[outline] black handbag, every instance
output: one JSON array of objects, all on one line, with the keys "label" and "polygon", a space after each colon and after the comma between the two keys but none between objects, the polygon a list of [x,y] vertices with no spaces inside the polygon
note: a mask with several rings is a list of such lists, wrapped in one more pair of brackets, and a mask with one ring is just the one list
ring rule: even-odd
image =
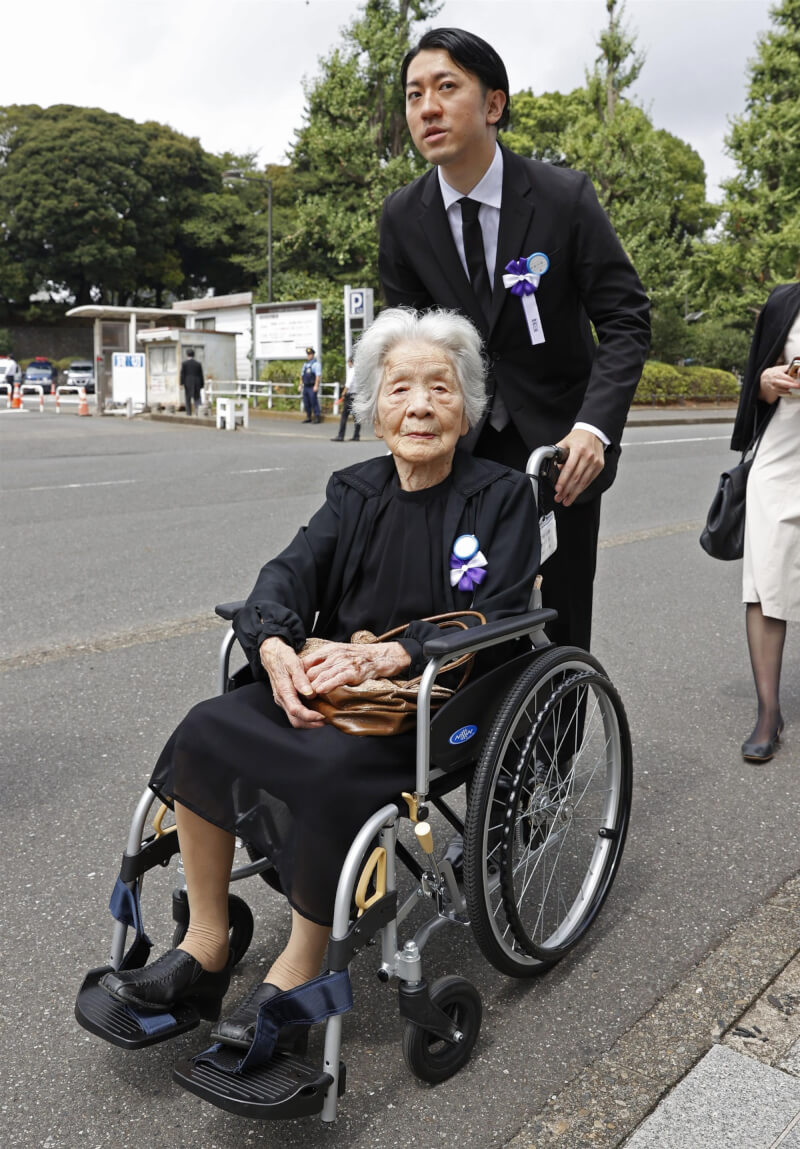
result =
[{"label": "black handbag", "polygon": [[712,557],[726,561],[743,558],[746,503],[746,492],[748,477],[760,440],[760,435],[746,449],[739,464],[722,473],[707,516],[706,524],[699,538],[701,547]]}]

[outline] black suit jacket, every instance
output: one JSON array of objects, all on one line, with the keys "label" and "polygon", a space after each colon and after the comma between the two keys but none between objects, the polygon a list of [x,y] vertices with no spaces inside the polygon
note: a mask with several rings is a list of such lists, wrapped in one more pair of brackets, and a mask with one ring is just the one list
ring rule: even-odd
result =
[{"label": "black suit jacket", "polygon": [[743,452],[758,432],[762,432],[777,408],[777,403],[769,405],[758,397],[761,373],[768,367],[775,365],[778,361],[800,307],[800,282],[778,285],[770,294],[758,317],[752,341],[730,447]]},{"label": "black suit jacket", "polygon": [[[624,424],[649,346],[649,300],[585,174],[526,159],[503,149],[503,190],[491,316],[487,324],[455,248],[435,169],[386,198],[381,223],[379,270],[387,303],[425,309],[435,306],[456,309],[470,318],[483,335],[490,364],[490,390],[499,389],[511,418],[529,450],[561,439],[580,420],[603,430],[611,441],[604,470],[590,487],[597,495],[613,482]],[[504,288],[502,278],[508,261],[544,251],[551,266],[540,282],[537,297],[545,343],[532,347],[519,298]],[[475,446],[481,427],[472,431],[466,446]],[[599,343],[595,345],[589,320],[594,324]]]},{"label": "black suit jacket", "polygon": [[180,378],[180,384],[193,386],[199,392],[200,388],[204,385],[204,378],[202,365],[195,358],[187,358],[181,363]]}]

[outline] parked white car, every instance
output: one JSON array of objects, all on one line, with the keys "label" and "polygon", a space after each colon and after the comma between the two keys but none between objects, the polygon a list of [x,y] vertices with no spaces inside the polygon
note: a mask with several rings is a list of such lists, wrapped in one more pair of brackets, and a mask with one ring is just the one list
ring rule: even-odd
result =
[{"label": "parked white car", "polygon": [[88,394],[93,394],[95,390],[95,382],[93,364],[90,360],[75,360],[70,363],[64,374],[64,380],[66,384],[76,386],[83,386]]}]

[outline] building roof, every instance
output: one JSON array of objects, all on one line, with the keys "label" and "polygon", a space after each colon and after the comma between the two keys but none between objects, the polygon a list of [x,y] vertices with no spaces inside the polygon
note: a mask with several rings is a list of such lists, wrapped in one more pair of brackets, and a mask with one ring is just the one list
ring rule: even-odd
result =
[{"label": "building roof", "polygon": [[234,307],[250,306],[253,301],[252,292],[242,292],[240,293],[187,300],[180,300],[173,303],[173,309],[188,309],[192,311],[198,311],[211,310],[216,311]]},{"label": "building roof", "polygon": [[148,320],[166,317],[174,318],[175,314],[188,315],[194,314],[191,310],[183,310],[181,305],[161,308],[100,305],[83,305],[71,309],[66,313],[68,317],[75,317],[96,318],[110,320],[129,320],[131,316],[135,315],[137,319]]}]

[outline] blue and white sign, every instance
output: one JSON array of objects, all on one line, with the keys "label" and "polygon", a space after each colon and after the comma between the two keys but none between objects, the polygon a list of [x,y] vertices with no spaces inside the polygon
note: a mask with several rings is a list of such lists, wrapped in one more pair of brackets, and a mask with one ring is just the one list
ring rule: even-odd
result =
[{"label": "blue and white sign", "polygon": [[351,290],[350,295],[350,318],[363,318],[365,313],[366,304],[364,290]]},{"label": "blue and white sign", "polygon": [[146,404],[146,396],[145,353],[130,353],[114,352],[112,360],[112,397],[115,402],[125,402],[130,398],[134,404]]}]

